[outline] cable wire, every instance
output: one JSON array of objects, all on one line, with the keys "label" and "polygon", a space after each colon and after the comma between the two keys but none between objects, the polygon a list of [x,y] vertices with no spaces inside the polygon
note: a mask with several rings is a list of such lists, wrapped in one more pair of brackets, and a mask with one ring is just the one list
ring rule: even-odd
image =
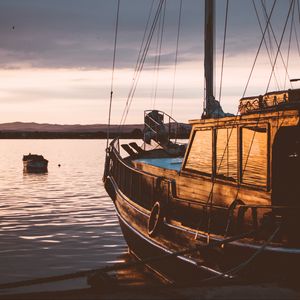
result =
[{"label": "cable wire", "polygon": [[174,67],[173,82],[172,95],[171,100],[172,98],[171,105],[171,111],[170,115],[171,117],[173,116],[173,112],[174,100],[175,90],[176,74],[177,70],[178,56],[179,42],[181,25],[182,11],[182,0],[180,0],[179,9],[178,23],[177,34],[176,46],[175,59]]},{"label": "cable wire", "polygon": [[141,57],[139,62],[137,62],[138,65],[137,70],[137,74],[133,81],[131,88],[129,92],[125,106],[120,123],[119,129],[126,121],[126,120],[132,101],[137,85],[139,81],[140,75],[144,65],[148,51],[150,46],[157,23],[161,12],[162,6],[165,0],[160,0],[155,16],[149,32],[148,37],[144,46]]},{"label": "cable wire", "polygon": [[158,56],[157,64],[156,69],[156,81],[155,88],[154,99],[153,108],[155,108],[156,100],[157,96],[157,92],[159,79],[159,74],[161,58],[161,54],[163,38],[164,30],[166,7],[166,1],[164,1],[163,12],[160,16],[160,32],[159,37],[160,37],[159,41]]},{"label": "cable wire", "polygon": [[285,22],[283,31],[281,37],[276,54],[272,68],[272,69],[267,86],[266,93],[268,92],[272,77],[274,72],[275,66],[277,62],[278,55],[280,51],[281,46],[285,32],[288,22],[291,11],[294,1],[295,0],[292,0],[290,5],[287,17]]},{"label": "cable wire", "polygon": [[119,16],[120,4],[120,0],[118,0],[117,5],[117,10],[115,26],[115,35],[114,42],[113,61],[112,67],[111,84],[110,96],[109,105],[108,121],[107,132],[107,139],[106,148],[108,148],[110,136],[110,132],[111,114],[112,105],[113,95],[114,80],[115,64],[116,58],[117,40],[118,32]]},{"label": "cable wire", "polygon": [[228,16],[229,0],[227,0],[226,3],[226,11],[225,16],[224,33],[223,43],[222,56],[221,69],[220,80],[219,97],[219,103],[221,103],[222,84],[223,80],[223,76],[224,62],[225,54],[226,40],[227,30]]},{"label": "cable wire", "polygon": [[244,90],[242,98],[243,97],[244,97],[246,93],[248,86],[254,70],[259,53],[261,49],[262,44],[264,40],[267,29],[268,29],[272,14],[273,14],[274,8],[277,1],[278,0],[274,0],[271,11],[268,18],[266,26],[263,33],[263,37],[262,38],[256,54],[253,65],[252,66],[248,79]]},{"label": "cable wire", "polygon": [[[257,18],[262,35],[263,34],[263,30],[262,26],[258,12],[256,5],[254,0],[252,0],[252,1],[254,8]],[[266,39],[264,39],[264,42],[267,52],[271,66],[272,66],[272,59],[271,55]],[[275,82],[276,80],[277,87],[279,90],[279,85],[276,74],[274,74]]]}]

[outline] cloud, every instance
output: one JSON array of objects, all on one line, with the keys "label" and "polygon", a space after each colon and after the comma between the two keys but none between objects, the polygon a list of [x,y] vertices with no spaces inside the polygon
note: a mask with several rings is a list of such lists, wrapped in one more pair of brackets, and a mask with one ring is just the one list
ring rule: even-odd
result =
[{"label": "cloud", "polygon": [[[117,1],[97,0],[28,0],[24,1],[14,0],[0,0],[0,34],[1,38],[0,49],[0,68],[22,68],[29,66],[36,68],[77,68],[90,69],[111,68]],[[148,0],[121,0],[118,39],[117,68],[134,68],[152,1]],[[230,0],[227,50],[230,55],[256,49],[261,36],[251,1]],[[183,0],[182,22],[179,49],[179,62],[183,62],[198,59],[203,53],[203,1],[193,0]],[[172,0],[167,3],[161,65],[166,66],[174,64],[175,49],[177,30],[179,1]],[[217,54],[222,48],[225,1],[217,1]],[[156,38],[154,36],[149,54],[148,67],[152,65],[156,54]],[[280,0],[278,10],[286,8],[286,1]],[[158,1],[154,1],[154,7],[157,7]]]}]

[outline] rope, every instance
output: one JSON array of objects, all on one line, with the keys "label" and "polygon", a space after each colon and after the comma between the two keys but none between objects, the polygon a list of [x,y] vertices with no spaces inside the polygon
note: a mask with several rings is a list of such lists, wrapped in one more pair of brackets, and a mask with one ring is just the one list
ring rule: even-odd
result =
[{"label": "rope", "polygon": [[220,278],[228,278],[228,275],[235,275],[243,269],[252,263],[256,257],[264,251],[268,244],[272,243],[271,242],[275,237],[279,231],[281,227],[281,225],[279,225],[275,230],[260,248],[249,257],[248,259],[241,263],[237,266],[225,272],[222,272],[222,274],[205,279],[200,282],[205,282],[213,280]]},{"label": "rope", "polygon": [[298,14],[298,18],[300,24],[300,1],[298,0],[297,0]]},{"label": "rope", "polygon": [[[263,35],[263,30],[261,22],[259,16],[257,8],[254,0],[252,0],[252,1],[257,18],[261,32]],[[272,60],[270,51],[268,46],[267,43],[266,39],[264,37],[264,42],[267,52],[271,66],[272,66]],[[276,74],[274,74],[274,76],[276,83],[278,89],[279,89],[279,85]],[[270,41],[270,48],[271,46],[271,39]],[[267,19],[267,16],[266,17]]]},{"label": "rope", "polygon": [[[212,202],[213,198],[213,194],[216,181],[216,177],[212,177],[212,186],[210,192],[210,193],[206,202],[206,210],[209,206],[210,210],[210,211],[208,215],[207,232],[207,236],[208,240],[209,243],[211,219],[213,203]],[[260,43],[258,50],[256,54],[255,60],[253,65],[244,91],[243,96],[244,97],[248,85],[259,53],[261,48],[264,37],[274,9],[277,0],[274,0],[273,4],[272,9],[268,18],[267,24],[263,34],[263,37]],[[229,137],[226,143],[219,166],[216,170],[216,175],[220,169],[225,156],[226,151],[229,147],[229,141],[232,135],[234,129],[237,122],[238,115],[236,115],[233,125],[230,132]],[[254,131],[253,135],[247,156],[242,172],[242,179],[246,168],[250,154],[253,144],[256,132]],[[239,194],[240,189],[240,185],[238,184],[237,188],[237,192],[235,196],[234,201],[236,201]],[[256,127],[257,127],[259,123],[260,119],[260,114],[258,120],[257,118]],[[195,238],[198,235],[196,234]],[[200,227],[201,223],[199,226]]]},{"label": "rope", "polygon": [[179,11],[178,22],[177,35],[176,46],[175,59],[174,68],[173,81],[172,96],[171,107],[171,111],[170,115],[172,118],[173,114],[174,98],[175,92],[176,73],[177,69],[178,57],[179,41],[181,24],[182,10],[182,0],[180,0]]},{"label": "rope", "polygon": [[[291,19],[290,27],[289,40],[288,46],[287,59],[286,65],[288,69],[289,63],[290,53],[291,45],[291,41],[293,29],[294,18],[295,12],[295,0],[293,3],[293,11]],[[284,89],[286,89],[287,73],[285,75],[284,85]]]},{"label": "rope", "polygon": [[[129,101],[130,98],[133,93],[134,88],[134,84],[135,82],[138,77],[140,66],[141,61],[143,60],[144,52],[146,47],[145,43],[146,33],[147,33],[150,22],[151,17],[154,3],[154,0],[153,0],[151,5],[148,17],[143,36],[142,42],[140,47],[139,54],[137,59],[133,77],[133,83],[129,91],[126,102],[125,107],[122,114],[121,120],[119,126],[119,131],[121,131],[122,120],[124,119],[126,111]],[[146,39],[146,44],[147,44],[149,37],[149,35],[147,41]],[[156,17],[157,11],[154,18],[155,19]],[[150,31],[151,33],[152,28],[151,26]]]},{"label": "rope", "polygon": [[112,103],[113,95],[114,79],[115,65],[116,57],[117,39],[118,32],[119,16],[120,4],[120,0],[118,0],[117,7],[116,21],[115,30],[114,48],[113,55],[113,63],[112,68],[111,85],[110,98],[109,107],[108,122],[107,131],[107,141],[106,148],[108,148],[110,135],[110,131],[111,113]]},{"label": "rope", "polygon": [[[293,25],[294,29],[294,33],[296,41],[297,48],[299,56],[300,56],[300,47],[299,43],[298,34],[296,29],[296,25],[295,22],[296,23],[294,19],[294,24]],[[299,3],[298,1],[297,3]]]},{"label": "rope", "polygon": [[94,269],[66,274],[32,279],[0,284],[0,290],[5,289],[15,288],[25,286],[29,286],[39,284],[68,280],[87,276],[93,274],[98,273],[103,273],[113,271],[121,270],[142,265],[149,263],[183,255],[190,254],[199,250],[204,249],[212,248],[230,243],[247,237],[251,236],[259,230],[256,230],[248,232],[242,234],[220,240],[215,241],[207,245],[199,245],[186,249],[171,253],[169,253],[159,256],[152,257],[136,262],[131,262],[112,266],[108,266],[101,268]]},{"label": "rope", "polygon": [[290,5],[287,17],[285,22],[283,31],[281,37],[276,54],[275,59],[273,64],[271,73],[269,79],[266,91],[266,93],[268,92],[271,81],[274,71],[275,66],[277,61],[278,55],[280,51],[281,46],[285,32],[289,18],[294,1],[295,0],[292,0],[290,4]]},{"label": "rope", "polygon": [[161,56],[161,52],[163,39],[165,19],[166,7],[166,1],[164,1],[163,12],[162,16],[161,14],[160,17],[160,35],[158,32],[159,42],[158,57],[157,61],[156,72],[156,80],[154,97],[153,108],[155,108],[156,99],[157,97],[157,92],[159,79],[159,75]]},{"label": "rope", "polygon": [[252,66],[248,79],[244,90],[242,98],[243,97],[244,97],[246,93],[249,83],[253,73],[254,68],[256,64],[256,62],[258,58],[259,53],[261,49],[261,47],[265,37],[265,35],[269,25],[271,17],[273,13],[274,8],[277,1],[278,0],[274,0],[271,11],[268,18],[266,26],[263,33],[263,37],[262,38],[256,54],[253,65]]},{"label": "rope", "polygon": [[125,106],[120,123],[120,126],[125,123],[128,114],[132,101],[140,76],[141,72],[143,68],[146,57],[152,40],[153,36],[159,17],[162,7],[163,4],[165,0],[160,0],[153,22],[151,26],[150,31],[143,50],[140,59],[141,60],[136,63],[138,64],[136,77],[133,79],[133,83],[129,92]]},{"label": "rope", "polygon": [[224,64],[225,52],[226,40],[227,30],[228,16],[229,0],[227,0],[226,3],[226,11],[225,16],[224,33],[223,44],[222,57],[221,68],[220,81],[219,98],[219,103],[221,103],[222,84],[223,80],[223,74]]},{"label": "rope", "polygon": [[[207,210],[208,206],[210,209],[210,211],[208,215],[207,230],[207,241],[209,244],[210,230],[211,218],[212,212],[213,202],[212,204],[214,188],[216,181],[216,177],[212,176],[212,186],[208,197],[205,205]],[[263,37],[260,43],[258,50],[256,54],[255,60],[253,65],[242,97],[244,97],[250,80],[252,74],[254,69],[255,64],[263,42],[266,31],[270,22],[271,17],[277,0],[274,0],[273,4],[272,9],[268,18],[266,27],[263,33]],[[220,169],[225,156],[226,151],[229,147],[229,141],[231,137],[236,124],[237,124],[238,115],[236,113],[236,116],[227,141],[222,156],[220,163],[216,170],[216,175]],[[253,136],[252,138],[244,167],[242,171],[242,178],[245,171],[253,144],[256,132],[254,130]],[[234,201],[236,201],[239,194],[240,188],[240,184],[238,184],[237,188],[237,192]],[[256,123],[256,127],[258,126],[260,119],[260,114],[259,116]],[[198,230],[201,225],[200,223],[198,228]],[[195,238],[197,237],[197,233],[196,232]]]},{"label": "rope", "polygon": [[[245,162],[245,164],[242,171],[242,179],[250,156],[250,154],[254,141],[255,135],[256,135],[256,131],[254,131],[247,155]],[[290,14],[291,6],[290,7],[289,11],[283,32],[282,36],[281,37],[280,43],[277,50],[276,57],[275,61],[273,65],[272,71],[274,71],[274,65],[275,67],[277,57],[280,50],[280,45],[281,45],[285,30],[288,19]],[[240,191],[240,186],[238,186],[237,191],[235,198],[236,201]],[[275,1],[274,2],[274,3],[268,19],[267,25],[267,27],[274,7]],[[261,114],[260,113],[256,123],[256,127],[258,126],[260,119]],[[267,90],[266,93],[268,90],[269,86],[268,84]],[[269,82],[270,84],[270,79]],[[271,74],[272,76],[272,73]]]},{"label": "rope", "polygon": [[151,91],[151,106],[153,110],[154,108],[155,102],[155,98],[154,94],[156,89],[155,88],[155,83],[157,82],[156,78],[157,80],[158,66],[157,68],[158,63],[159,51],[159,42],[161,23],[161,13],[160,15],[157,28],[156,47],[154,55],[155,57],[154,62],[153,73]]},{"label": "rope", "polygon": [[[281,50],[279,49],[279,52],[281,59],[283,65],[286,73],[286,77],[287,76],[289,80],[290,78],[288,72],[287,65],[286,67],[285,61],[282,54]],[[272,32],[273,37],[277,47],[278,48],[276,49],[280,48],[272,25],[270,22],[270,28]],[[262,6],[264,10],[266,17],[267,19],[267,13],[265,4],[262,2],[261,1],[262,5]]]}]

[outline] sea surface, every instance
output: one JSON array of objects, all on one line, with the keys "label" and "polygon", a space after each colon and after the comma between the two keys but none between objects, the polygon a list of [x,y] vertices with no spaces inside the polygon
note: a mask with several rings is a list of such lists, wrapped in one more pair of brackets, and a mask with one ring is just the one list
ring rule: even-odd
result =
[{"label": "sea surface", "polygon": [[[0,140],[0,283],[12,282],[20,280],[68,273],[76,271],[92,269],[123,261],[127,251],[127,247],[121,232],[112,202],[104,190],[102,179],[106,142],[105,140]],[[29,153],[36,154],[42,154],[49,162],[47,174],[29,174],[23,173],[22,156]],[[79,280],[76,287],[82,287],[86,285],[85,281]],[[67,283],[61,283],[62,288],[68,288]],[[56,289],[59,285],[49,289]],[[75,283],[70,283],[73,288]]]}]

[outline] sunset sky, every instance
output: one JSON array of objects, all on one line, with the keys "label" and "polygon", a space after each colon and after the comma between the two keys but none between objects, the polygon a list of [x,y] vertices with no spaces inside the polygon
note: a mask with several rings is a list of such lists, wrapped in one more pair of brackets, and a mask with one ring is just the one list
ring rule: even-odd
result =
[{"label": "sunset sky", "polygon": [[[0,0],[0,85],[1,123],[18,121],[29,122],[69,124],[83,124],[106,123],[108,118],[108,107],[111,83],[115,20],[118,0]],[[201,117],[204,90],[203,83],[203,15],[204,1],[196,0],[183,0],[175,89],[173,117],[182,122]],[[229,0],[229,10],[222,96],[223,109],[233,113],[237,112],[238,100],[242,96],[262,35],[252,1]],[[157,44],[157,33],[153,38],[145,65],[126,123],[143,123],[143,110],[154,108],[170,113],[171,109],[179,4],[180,0],[168,0],[166,4],[165,23],[162,45],[156,100],[152,97],[156,80],[154,66]],[[114,83],[114,92],[112,112],[112,123],[119,123],[133,79],[133,72],[140,47],[152,0],[121,0]],[[291,32],[291,21],[288,22],[281,49],[290,78],[300,78],[300,17],[299,0],[295,4],[294,22]],[[246,94],[250,96],[265,93],[271,70],[271,66],[264,43]],[[217,9],[216,50],[216,98],[219,93],[220,70],[226,0],[216,0]],[[291,0],[277,0],[271,22],[272,27],[279,43]],[[289,81],[285,79],[285,72],[280,55],[275,69],[278,86],[273,79],[269,90],[291,88]],[[271,30],[270,35],[266,35],[267,41],[273,45],[270,49],[272,58],[276,57],[276,45]],[[261,1],[255,1],[260,14],[261,23],[265,26],[266,20],[262,12]],[[266,0],[267,10],[271,9],[274,0]],[[291,46],[288,64],[287,58],[290,33],[291,35]],[[294,88],[300,88],[300,82],[292,84]],[[160,1],[154,0],[154,8]]]}]

